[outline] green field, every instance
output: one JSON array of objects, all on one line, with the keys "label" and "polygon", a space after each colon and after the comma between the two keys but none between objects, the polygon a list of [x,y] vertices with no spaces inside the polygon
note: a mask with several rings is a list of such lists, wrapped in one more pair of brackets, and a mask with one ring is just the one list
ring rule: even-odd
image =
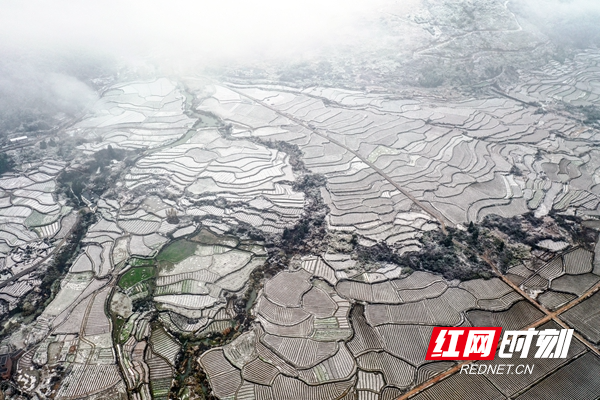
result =
[{"label": "green field", "polygon": [[130,264],[135,267],[146,266],[151,266],[154,264],[154,260],[153,259],[133,258],[131,259],[130,260]]},{"label": "green field", "polygon": [[148,267],[137,267],[133,268],[128,271],[120,278],[119,282],[119,286],[124,289],[127,289],[142,281],[146,280],[153,277],[155,275],[155,271],[154,267],[150,266]]},{"label": "green field", "polygon": [[159,261],[164,261],[172,263],[176,263],[181,261],[189,257],[194,254],[197,248],[197,244],[193,242],[186,240],[179,240],[172,243],[167,246],[157,255],[156,260]]},{"label": "green field", "polygon": [[118,343],[124,344],[129,338],[133,329],[135,326],[135,320],[130,319],[125,322],[121,323],[120,329],[116,331],[119,332]]}]

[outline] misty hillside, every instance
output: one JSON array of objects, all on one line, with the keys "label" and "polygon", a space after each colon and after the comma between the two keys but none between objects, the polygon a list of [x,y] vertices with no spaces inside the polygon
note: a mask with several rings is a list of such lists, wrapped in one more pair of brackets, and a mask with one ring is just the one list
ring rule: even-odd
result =
[{"label": "misty hillside", "polygon": [[[40,2],[36,4],[36,14],[45,15],[50,31],[31,12],[33,6],[10,2],[1,16],[0,38],[5,37],[0,59],[0,134],[47,131],[65,119],[78,115],[91,104],[104,84],[143,70],[144,74],[167,73],[186,74],[191,72],[240,80],[253,79],[308,86],[318,84],[352,87],[419,88],[457,88],[461,91],[471,91],[478,85],[507,84],[517,79],[519,68],[536,68],[552,60],[562,61],[581,48],[597,46],[600,42],[599,5],[594,1],[524,0],[503,1],[497,0],[474,1],[424,0],[395,2],[382,0],[367,6],[337,2],[290,5],[288,10],[279,6],[267,13],[233,3],[210,11],[221,13],[223,20],[203,20],[203,7],[197,8],[197,18],[180,1],[163,16],[152,6],[142,5],[139,14],[133,1],[111,13],[104,8],[62,1],[74,9],[72,14],[65,14]],[[162,28],[161,17],[179,21],[173,28]]]}]

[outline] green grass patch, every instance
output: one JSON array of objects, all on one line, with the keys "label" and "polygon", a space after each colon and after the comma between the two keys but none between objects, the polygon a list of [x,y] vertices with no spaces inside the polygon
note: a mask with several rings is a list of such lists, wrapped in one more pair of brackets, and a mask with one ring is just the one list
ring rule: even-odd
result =
[{"label": "green grass patch", "polygon": [[150,382],[151,389],[153,398],[167,398],[170,391],[172,380],[171,378],[161,378],[159,379],[155,379]]},{"label": "green grass patch", "polygon": [[42,226],[50,224],[56,221],[62,214],[51,215],[43,214],[33,209],[33,212],[28,216],[24,222],[26,226],[30,228]]},{"label": "green grass patch", "polygon": [[112,320],[113,322],[113,339],[119,335],[119,332],[121,332],[122,328],[126,321],[120,316],[116,315],[118,316],[113,316]]},{"label": "green grass patch", "polygon": [[145,267],[135,267],[126,272],[119,280],[119,286],[123,289],[127,289],[137,284],[138,283],[151,278],[155,276],[155,268],[152,266],[147,266]]},{"label": "green grass patch", "polygon": [[130,260],[130,264],[135,267],[144,266],[151,266],[154,264],[154,260],[152,259],[150,259],[136,258],[135,257]]},{"label": "green grass patch", "polygon": [[171,263],[176,263],[181,261],[189,257],[194,254],[197,248],[197,244],[193,242],[186,240],[178,240],[173,242],[164,248],[156,257],[157,261],[165,261]]},{"label": "green grass patch", "polygon": [[129,338],[135,325],[135,321],[131,318],[126,322],[122,323],[119,332],[118,342],[123,345]]}]

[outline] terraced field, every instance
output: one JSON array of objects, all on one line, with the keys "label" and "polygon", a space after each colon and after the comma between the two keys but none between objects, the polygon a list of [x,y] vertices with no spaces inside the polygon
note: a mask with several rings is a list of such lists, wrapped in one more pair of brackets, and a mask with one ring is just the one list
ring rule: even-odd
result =
[{"label": "terraced field", "polygon": [[[596,394],[599,361],[598,298],[600,264],[589,239],[596,228],[599,204],[597,126],[580,116],[598,103],[597,53],[589,51],[562,65],[550,63],[545,70],[528,72],[523,83],[502,91],[493,88],[475,97],[449,100],[437,96],[403,97],[398,94],[314,86],[302,88],[261,83],[213,82],[186,86],[166,78],[118,84],[106,89],[91,112],[66,133],[86,138],[71,164],[49,159],[0,177],[0,313],[13,313],[20,299],[40,286],[42,276],[35,271],[55,255],[75,226],[78,214],[57,191],[58,173],[78,171],[87,159],[108,148],[138,151],[126,162],[109,160],[123,169],[97,198],[91,196],[80,210],[95,217],[70,259],[63,279],[52,286],[52,295],[41,311],[0,343],[24,350],[16,363],[15,381],[23,391],[65,399],[90,398],[164,399],[200,388],[222,399],[323,399],[470,398],[536,398],[560,381],[565,393]],[[573,327],[576,332],[568,359],[540,361],[536,373],[511,380],[498,376],[456,375],[458,363],[425,361],[425,352],[434,326],[501,326],[507,329]],[[438,231],[446,246],[465,246],[446,233],[469,232],[491,214],[507,219],[527,213],[540,224],[569,217],[582,218],[582,226],[567,232],[564,227],[540,234],[539,240],[519,247],[526,256],[511,258],[506,271],[493,264],[488,251],[469,250],[473,260],[489,265],[489,279],[451,280],[420,267],[413,271],[390,256],[377,262],[363,258],[364,250],[383,243],[396,256],[419,255],[429,232]],[[491,231],[499,250],[511,241],[506,233]],[[311,220],[312,208],[324,204],[324,224]],[[306,187],[307,177],[321,183],[325,185]],[[196,389],[186,378],[199,379]]]},{"label": "terraced field", "polygon": [[[172,237],[186,236],[196,231],[198,224],[191,217],[209,214],[219,216],[225,212],[214,207],[192,206],[193,202],[182,199],[183,208],[173,201],[157,195],[132,198],[125,192],[125,198],[104,197],[93,205],[97,221],[89,229],[81,241],[81,248],[54,298],[32,325],[12,338],[18,347],[35,346],[36,351],[31,354],[43,377],[56,373],[56,365],[70,366],[58,391],[51,389],[24,357],[18,367],[20,382],[30,390],[52,390],[56,398],[76,398],[83,395],[101,398],[123,396],[127,388],[138,387],[143,392],[165,397],[171,385],[174,359],[180,344],[159,328],[150,328],[148,313],[132,312],[134,303],[148,297],[149,290],[156,289],[155,299],[162,309],[161,320],[172,329],[188,332],[204,329],[221,331],[223,324],[230,325],[223,290],[232,293],[243,290],[249,274],[264,258],[260,248],[242,243],[243,250],[237,250],[231,240],[203,245],[201,240],[192,243],[193,250],[188,254],[171,244],[157,261],[160,272],[155,271],[154,263],[147,264]],[[76,219],[64,201],[56,202],[56,177],[65,167],[65,163],[46,160],[21,173],[2,177],[0,184],[4,197],[3,246],[3,312],[9,312],[25,294],[39,284],[32,274],[40,263],[47,260],[53,249],[48,239],[57,243],[68,234]],[[72,135],[101,135],[94,145],[82,145],[83,154],[98,151],[110,144],[116,148],[158,148],[131,169],[132,174],[165,152],[181,150],[176,143],[198,119],[191,120],[183,114],[184,98],[171,81],[163,79],[153,82],[116,86],[106,92],[91,115],[73,128]],[[200,151],[204,145],[216,140],[221,150],[209,150],[211,155],[201,169],[190,172],[179,166],[178,158],[168,157],[174,164],[165,168],[163,180],[171,181],[170,173],[180,173],[192,183],[213,176],[230,184],[222,192],[249,200],[256,198],[257,204],[246,214],[247,205],[242,203],[231,217],[243,220],[246,215],[259,215],[262,208],[275,208],[266,215],[265,230],[280,231],[296,221],[303,208],[303,197],[277,181],[290,181],[294,178],[283,154],[260,148],[250,143],[236,148],[225,142],[219,144],[215,129],[191,134],[187,138],[200,137],[198,143],[182,141],[183,153]],[[237,152],[256,153],[256,160],[248,163],[232,155]],[[121,361],[128,368],[127,381],[122,380],[118,371]],[[246,185],[234,184],[235,174],[247,174]],[[214,232],[221,233],[226,226],[215,222]],[[214,172],[201,177],[199,173],[209,171],[212,162]],[[122,182],[126,185],[133,180],[129,173]],[[151,346],[153,351],[144,356],[145,345]],[[122,274],[117,290],[114,277]],[[189,314],[196,316],[197,322],[189,323]],[[171,223],[169,215],[184,221]],[[281,214],[288,216],[286,221],[278,221]],[[149,388],[148,370],[154,384]],[[208,264],[195,266],[197,259]],[[113,312],[118,318],[113,321],[109,316]],[[114,339],[125,347],[115,347]],[[107,378],[98,381],[98,374]]]},{"label": "terraced field", "polygon": [[70,134],[78,136],[88,136],[94,139],[94,143],[86,143],[80,147],[84,152],[90,154],[104,148],[109,144],[115,148],[132,149],[143,149],[159,147],[176,141],[186,133],[196,121],[183,113],[184,109],[185,97],[175,82],[165,78],[161,78],[151,82],[135,82],[112,86],[104,91],[101,98],[94,107],[90,115],[71,129]]},{"label": "terraced field", "polygon": [[[397,276],[387,277],[381,272],[364,273],[358,280],[344,278],[321,258],[307,258],[299,270],[282,272],[267,282],[253,310],[258,324],[253,331],[242,335],[225,347],[205,353],[200,360],[217,395],[222,398],[263,395],[279,398],[291,387],[295,390],[282,398],[336,398],[345,393],[350,398],[367,396],[371,393],[389,398],[393,392],[397,395],[426,377],[448,368],[448,362],[436,366],[424,360],[433,325],[470,325],[468,309],[491,313],[504,313],[516,329],[527,324],[525,317],[532,321],[539,317],[527,302],[499,279],[470,281],[463,283],[449,282],[438,276],[423,272]],[[220,390],[221,380],[234,373],[240,377],[235,381],[228,378],[228,385]]]},{"label": "terraced field", "polygon": [[[162,190],[178,197],[180,210],[184,215],[200,217],[214,216],[226,223],[244,222],[269,233],[281,233],[285,227],[290,227],[295,223],[303,212],[304,202],[304,194],[295,192],[289,184],[295,179],[285,154],[247,141],[233,141],[225,139],[214,129],[199,129],[187,142],[158,151],[140,159],[125,178],[124,184],[128,189],[147,190],[151,192]],[[230,210],[218,205],[216,200],[234,203]]]},{"label": "terraced field", "polygon": [[[598,86],[599,82],[598,73],[600,66],[600,54],[593,50],[589,50],[561,63],[552,62],[540,70],[530,71],[523,71],[523,79],[511,88],[510,93],[527,100],[534,100],[546,102],[564,102],[576,106],[587,106],[597,104],[600,100],[598,93]],[[576,137],[589,138],[592,132],[579,132]]]},{"label": "terraced field", "polygon": [[[563,242],[550,240],[540,243],[545,263],[513,266],[503,278],[458,282],[420,271],[407,276],[400,270],[358,271],[354,260],[333,253],[305,259],[299,269],[282,272],[266,283],[253,310],[258,325],[228,345],[204,354],[200,361],[218,398],[445,398],[477,393],[476,398],[535,397],[554,375],[573,374],[570,362],[584,355],[593,366],[598,361],[598,336],[594,326],[596,295],[580,303],[578,299],[596,291],[600,280],[592,251]],[[356,233],[364,244],[383,240],[408,252],[418,248],[421,233],[449,226],[461,228],[490,214],[510,217],[532,211],[538,219],[555,212],[594,216],[599,202],[594,179],[598,168],[594,160],[596,131],[562,112],[540,112],[534,101],[554,101],[558,98],[531,94],[548,86],[523,85],[506,96],[497,91],[485,99],[452,103],[395,98],[383,95],[328,88],[296,88],[264,85],[214,84],[210,96],[201,101],[199,110],[212,112],[233,125],[232,136],[288,141],[298,145],[309,170],[326,175],[327,185],[321,192],[331,211],[327,217],[328,229]],[[570,326],[580,333],[567,359],[541,366],[537,373],[518,383],[493,377],[451,375],[453,363],[426,363],[424,357],[432,326],[502,326],[509,330],[541,325],[545,327]],[[588,106],[596,101],[594,84],[597,55],[588,51],[559,71],[532,73],[532,81],[552,74],[562,85],[576,85],[577,77],[566,80],[565,75],[584,72],[572,104]],[[596,393],[591,384],[584,384],[580,393]],[[451,377],[429,387],[437,375]]]},{"label": "terraced field", "polygon": [[50,263],[52,254],[75,225],[77,218],[71,207],[67,206],[65,200],[56,195],[57,178],[67,164],[56,160],[48,159],[24,167],[20,172],[5,174],[0,178],[0,269],[0,316],[5,315],[17,307],[19,300],[35,288],[39,288],[41,280],[37,270],[44,270],[44,264]]},{"label": "terraced field", "polygon": [[[478,279],[462,282],[445,280],[439,276],[425,272],[402,273],[401,269],[367,272],[351,278],[318,256],[303,259],[300,269],[281,272],[266,283],[253,310],[257,323],[253,330],[240,336],[228,345],[203,354],[200,360],[216,395],[220,398],[344,398],[377,398],[394,399],[420,393],[412,398],[436,399],[441,398],[482,398],[513,398],[519,394],[526,398],[540,392],[535,384],[548,385],[554,375],[569,374],[575,380],[570,363],[584,355],[593,366],[599,361],[594,321],[597,316],[593,309],[598,293],[578,304],[570,298],[552,309],[562,306],[560,325],[569,324],[582,334],[572,345],[567,359],[525,360],[536,364],[536,374],[522,375],[518,380],[502,375],[477,376],[455,375],[419,393],[419,388],[456,364],[451,362],[428,362],[425,357],[433,326],[501,326],[505,329],[517,330],[532,326],[542,329],[556,329],[561,327],[555,322],[546,322],[543,302],[537,302],[504,282],[507,278]],[[581,248],[557,256],[579,266],[581,273],[591,267],[591,257],[572,258],[586,254]],[[593,393],[595,389],[587,383],[578,389],[581,393]],[[585,293],[593,293],[600,285],[589,291],[599,277],[595,274]],[[417,386],[417,392],[406,391]],[[497,360],[483,364],[502,362]]]},{"label": "terraced field", "polygon": [[[495,94],[489,98],[468,100],[454,103],[416,100],[395,99],[388,96],[327,88],[298,89],[263,86],[215,85],[211,96],[202,102],[199,109],[212,112],[233,124],[235,137],[254,136],[295,143],[302,149],[304,162],[310,170],[327,175],[327,187],[323,195],[330,208],[329,229],[355,231],[365,240],[402,244],[408,252],[418,246],[416,239],[422,232],[446,225],[453,226],[480,220],[491,213],[507,217],[533,210],[538,218],[553,210],[575,210],[583,214],[594,211],[600,201],[590,178],[597,167],[589,147],[581,146],[579,137],[571,139],[581,128],[580,124],[559,114],[541,113],[529,104]],[[585,59],[593,65],[595,58],[590,56]]]}]

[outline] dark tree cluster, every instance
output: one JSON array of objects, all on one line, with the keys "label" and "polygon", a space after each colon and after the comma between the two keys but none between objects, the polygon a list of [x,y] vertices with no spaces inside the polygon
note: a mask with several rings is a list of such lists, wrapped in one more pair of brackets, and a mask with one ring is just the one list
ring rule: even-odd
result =
[{"label": "dark tree cluster", "polygon": [[554,221],[559,227],[567,232],[571,237],[571,239],[575,245],[581,246],[593,252],[595,243],[598,241],[598,231],[588,227],[583,224],[583,221],[580,217],[568,215],[564,215],[554,211],[549,214],[553,217]]},{"label": "dark tree cluster", "polygon": [[6,173],[7,172],[11,172],[14,168],[15,165],[13,160],[9,155],[5,153],[1,153],[0,156],[0,174]]},{"label": "dark tree cluster", "polygon": [[109,166],[113,160],[120,161],[125,161],[126,165],[131,164],[138,154],[137,152],[120,149],[115,149],[108,144],[107,148],[101,150],[95,153],[93,159],[89,159],[85,164],[77,169],[64,172],[59,176],[58,181],[62,188],[64,193],[77,204],[81,204],[81,196],[85,189],[98,196],[105,192],[111,186],[111,181],[115,178],[119,171],[113,171]]},{"label": "dark tree cluster", "polygon": [[527,213],[521,216],[515,216],[510,218],[506,218],[495,215],[486,216],[480,226],[493,230],[497,230],[507,236],[511,242],[527,245],[534,249],[538,248],[537,244],[544,239],[549,239],[563,241],[572,241],[573,244],[585,247],[589,249],[594,245],[597,240],[597,232],[594,230],[585,226],[581,218],[576,216],[565,215],[552,209],[548,217],[544,218],[537,218],[531,213]]},{"label": "dark tree cluster", "polygon": [[394,248],[390,247],[386,242],[380,242],[370,247],[361,245],[357,245],[356,249],[358,256],[358,260],[363,263],[393,263],[401,266],[402,257],[398,255]]},{"label": "dark tree cluster", "polygon": [[173,400],[182,398],[182,395],[185,388],[189,390],[191,398],[206,400],[219,400],[212,394],[212,390],[207,376],[197,360],[205,351],[209,350],[214,346],[203,342],[192,344],[187,342],[183,355],[177,363],[176,377],[171,387],[168,398]]},{"label": "dark tree cluster", "polygon": [[481,226],[492,230],[496,230],[508,236],[512,241],[529,245],[533,245],[540,240],[531,230],[527,231],[525,228],[528,223],[525,222],[537,219],[532,215],[528,217],[516,216],[510,218],[506,218],[495,215],[488,215],[482,221]]},{"label": "dark tree cluster", "polygon": [[584,118],[584,123],[598,127],[600,127],[600,108],[591,104],[590,106],[580,106],[580,112],[584,115],[585,119]]},{"label": "dark tree cluster", "polygon": [[445,235],[437,231],[428,232],[421,237],[422,248],[416,252],[411,252],[399,255],[394,248],[382,242],[370,247],[357,245],[358,259],[364,263],[378,263],[382,262],[391,263],[413,270],[423,270],[441,274],[447,279],[456,279],[465,280],[479,278],[490,278],[492,274],[491,267],[474,253],[468,251],[454,243],[454,230],[450,230],[449,234]]},{"label": "dark tree cluster", "polygon": [[94,153],[94,158],[95,162],[90,163],[90,168],[99,167],[103,167],[107,166],[114,160],[118,161],[122,161],[130,152],[122,149],[115,149],[110,144],[104,149],[102,149]]},{"label": "dark tree cluster", "polygon": [[521,170],[515,165],[513,165],[510,170],[509,172],[514,175],[517,176],[523,176],[523,174]]},{"label": "dark tree cluster", "polygon": [[302,152],[298,145],[290,143],[285,141],[277,140],[264,140],[260,138],[252,138],[251,140],[259,144],[269,148],[275,149],[287,154],[289,157],[289,162],[293,170],[298,173],[309,173],[303,162],[302,157]]},{"label": "dark tree cluster", "polygon": [[172,209],[167,210],[167,222],[170,224],[179,224],[179,219],[177,215],[176,211],[174,208],[170,208]]}]

